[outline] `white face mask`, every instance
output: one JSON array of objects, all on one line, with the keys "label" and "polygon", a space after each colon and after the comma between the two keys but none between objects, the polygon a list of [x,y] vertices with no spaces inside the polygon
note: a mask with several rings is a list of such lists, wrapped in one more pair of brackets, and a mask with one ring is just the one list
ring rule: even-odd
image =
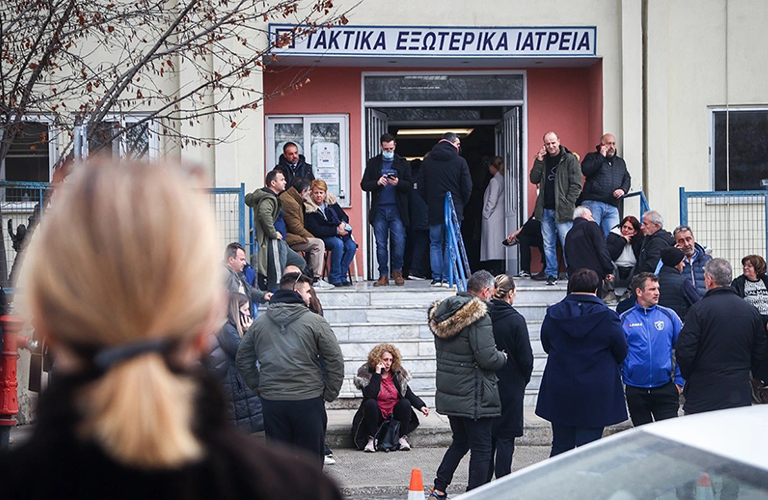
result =
[{"label": "white face mask", "polygon": [[382,153],[384,159],[387,160],[393,160],[394,158],[394,152],[390,152],[384,151]]}]

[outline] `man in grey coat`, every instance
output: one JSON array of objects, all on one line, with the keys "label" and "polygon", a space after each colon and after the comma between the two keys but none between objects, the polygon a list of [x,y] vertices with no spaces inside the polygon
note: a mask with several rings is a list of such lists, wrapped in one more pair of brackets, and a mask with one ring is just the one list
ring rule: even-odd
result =
[{"label": "man in grey coat", "polygon": [[[324,401],[331,402],[338,397],[344,377],[343,357],[336,337],[325,319],[309,310],[311,278],[298,273],[288,273],[281,278],[279,290],[273,295],[267,312],[257,318],[244,336],[237,353],[236,364],[246,383],[261,398],[266,438],[307,450],[315,456],[320,465],[324,461],[324,426],[327,419]],[[325,380],[321,371],[319,356],[324,360],[326,372]]]},{"label": "man in grey coat", "polygon": [[496,349],[492,326],[487,304],[495,291],[495,281],[490,273],[483,270],[472,274],[467,283],[467,291],[434,303],[429,309],[429,326],[435,337],[437,367],[436,378],[436,411],[448,416],[453,436],[453,441],[445,454],[437,471],[431,498],[446,499],[446,490],[461,459],[471,450],[467,491],[480,486],[488,481],[487,475],[491,456],[491,433],[494,417],[501,416],[501,405],[495,371],[503,367],[506,361],[506,354]]}]

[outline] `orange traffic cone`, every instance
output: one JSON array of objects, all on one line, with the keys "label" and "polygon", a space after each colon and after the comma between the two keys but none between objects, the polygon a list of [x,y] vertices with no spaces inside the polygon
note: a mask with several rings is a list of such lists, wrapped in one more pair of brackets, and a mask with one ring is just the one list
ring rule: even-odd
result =
[{"label": "orange traffic cone", "polygon": [[707,473],[703,473],[698,479],[696,485],[695,500],[714,500],[714,496],[710,477]]},{"label": "orange traffic cone", "polygon": [[408,500],[425,500],[424,490],[421,470],[417,468],[412,469],[408,496]]}]

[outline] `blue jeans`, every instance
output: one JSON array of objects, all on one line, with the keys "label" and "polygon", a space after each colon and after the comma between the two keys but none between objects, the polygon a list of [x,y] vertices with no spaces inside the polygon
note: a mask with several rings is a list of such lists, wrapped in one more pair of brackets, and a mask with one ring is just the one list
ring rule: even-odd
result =
[{"label": "blue jeans", "polygon": [[581,202],[583,206],[587,206],[591,210],[594,220],[601,228],[606,238],[612,228],[618,225],[620,221],[618,208],[612,205],[603,202],[591,200]]},{"label": "blue jeans", "polygon": [[389,236],[391,233],[392,241],[392,271],[402,271],[403,267],[405,247],[405,228],[400,217],[398,207],[388,205],[378,207],[377,212],[373,220],[373,227],[376,244],[376,251],[379,273],[381,275],[389,275]]},{"label": "blue jeans", "polygon": [[[563,249],[565,245],[565,239],[568,232],[573,225],[572,221],[564,223],[555,223],[555,209],[544,209],[541,224],[541,229],[544,249],[546,262],[545,275],[558,277],[557,250],[556,252],[557,245],[555,232],[559,236],[560,242]],[[567,267],[564,252],[563,257],[565,267]]]},{"label": "blue jeans", "polygon": [[349,267],[355,256],[357,245],[350,237],[345,240],[340,237],[330,237],[328,238],[323,238],[326,248],[331,253],[330,262],[331,260],[328,276],[329,281],[333,284],[340,283],[346,280]]},{"label": "blue jeans", "polygon": [[447,244],[447,231],[443,224],[429,225],[430,251],[430,264],[432,272],[432,276],[433,280],[442,281],[447,281],[448,279],[450,260],[450,250]]}]

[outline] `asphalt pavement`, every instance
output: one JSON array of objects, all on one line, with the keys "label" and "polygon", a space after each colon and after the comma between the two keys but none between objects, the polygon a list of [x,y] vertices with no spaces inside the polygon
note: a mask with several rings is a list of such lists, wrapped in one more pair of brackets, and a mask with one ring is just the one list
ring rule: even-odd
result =
[{"label": "asphalt pavement", "polygon": [[[334,449],[336,464],[325,466],[324,470],[339,484],[345,497],[350,500],[375,499],[407,499],[412,468],[421,468],[426,494],[431,489],[436,471],[445,452],[446,447],[431,447],[419,448],[415,447],[408,451],[367,453],[349,448]],[[550,446],[521,446],[516,448],[513,460],[513,472],[548,458],[550,450]],[[452,483],[448,489],[449,496],[454,497],[465,491],[467,482],[469,458],[468,452],[457,469]]]}]

